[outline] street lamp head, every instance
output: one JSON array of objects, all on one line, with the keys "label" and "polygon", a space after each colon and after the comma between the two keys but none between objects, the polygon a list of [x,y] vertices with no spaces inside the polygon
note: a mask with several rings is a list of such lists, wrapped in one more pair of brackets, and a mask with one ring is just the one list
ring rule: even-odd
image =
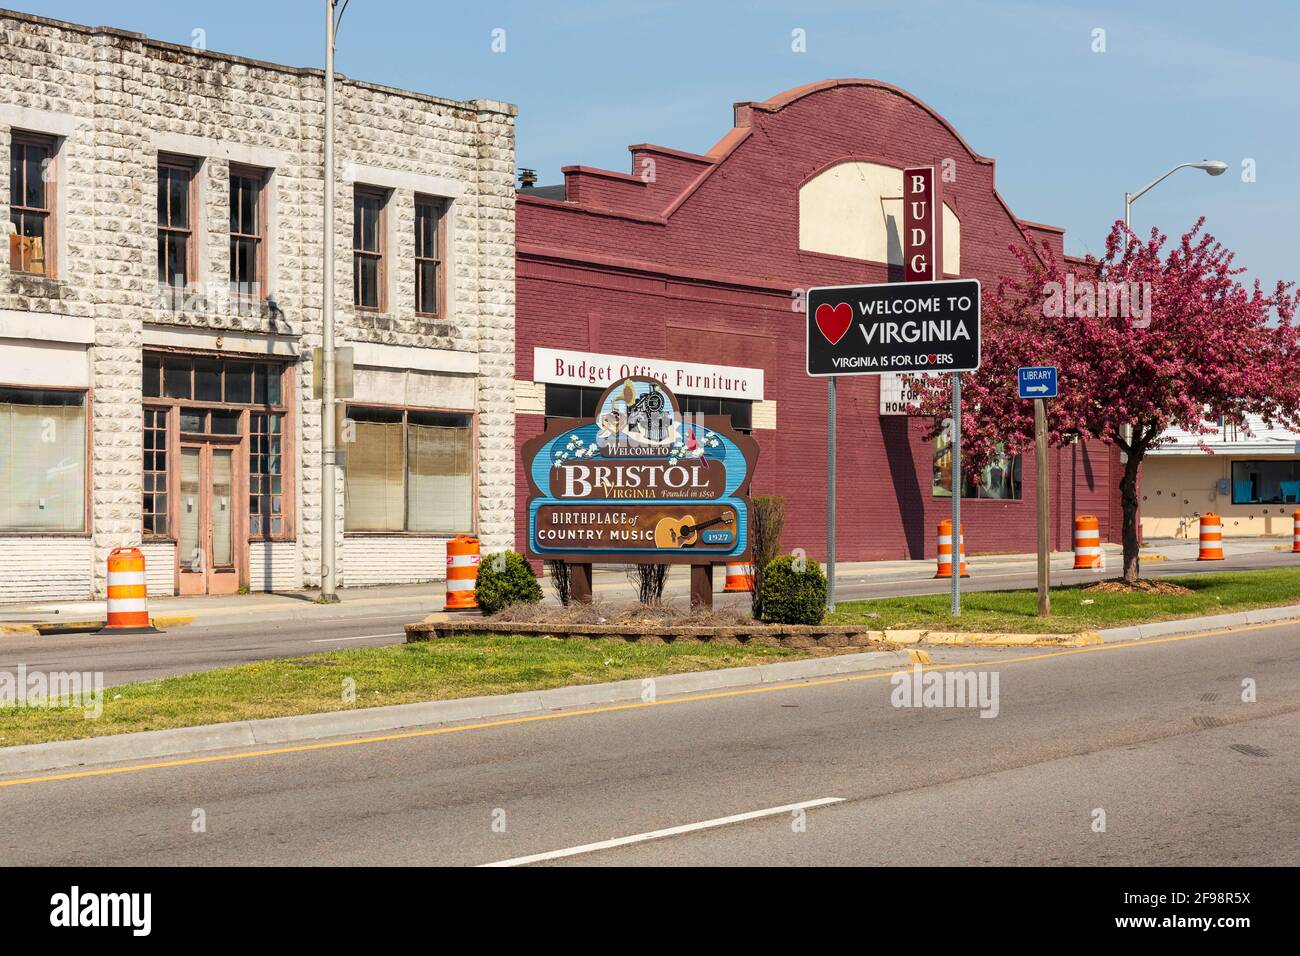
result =
[{"label": "street lamp head", "polygon": [[1203,161],[1191,164],[1195,168],[1202,169],[1212,176],[1219,176],[1229,169],[1226,163],[1219,161]]}]

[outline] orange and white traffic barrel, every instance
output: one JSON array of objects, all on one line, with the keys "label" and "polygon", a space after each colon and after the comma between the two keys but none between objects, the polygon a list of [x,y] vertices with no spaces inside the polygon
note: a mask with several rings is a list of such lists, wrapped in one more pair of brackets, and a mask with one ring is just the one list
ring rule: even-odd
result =
[{"label": "orange and white traffic barrel", "polygon": [[107,624],[99,633],[123,634],[157,633],[150,623],[147,602],[147,590],[144,555],[137,547],[116,548],[110,553],[107,563]]},{"label": "orange and white traffic barrel", "polygon": [[1211,512],[1201,515],[1199,523],[1199,551],[1198,560],[1224,560],[1224,554],[1222,544],[1222,523],[1219,516]]},{"label": "orange and white traffic barrel", "polygon": [[461,534],[449,541],[447,547],[446,595],[445,611],[478,609],[475,593],[476,581],[481,558],[479,541],[475,537]]},{"label": "orange and white traffic barrel", "polygon": [[[937,541],[937,570],[935,578],[950,578],[952,574],[952,564],[953,546],[952,523],[950,519],[944,519],[939,523]],[[964,539],[964,526],[958,534],[959,576],[964,578],[970,576],[965,558]]]},{"label": "orange and white traffic barrel", "polygon": [[1104,566],[1104,557],[1100,538],[1099,519],[1092,515],[1076,516],[1073,535],[1074,551],[1074,569],[1102,570]]},{"label": "orange and white traffic barrel", "polygon": [[752,592],[754,588],[754,581],[753,566],[747,563],[739,562],[728,562],[726,566],[726,578],[724,592]]},{"label": "orange and white traffic barrel", "polygon": [[1294,512],[1293,519],[1293,553],[1300,553],[1300,508]]}]

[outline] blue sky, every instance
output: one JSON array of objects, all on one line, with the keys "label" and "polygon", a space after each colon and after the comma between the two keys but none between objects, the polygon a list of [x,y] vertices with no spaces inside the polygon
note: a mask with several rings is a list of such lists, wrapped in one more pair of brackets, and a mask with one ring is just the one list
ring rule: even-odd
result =
[{"label": "blue sky", "polygon": [[[519,105],[518,163],[538,169],[543,183],[559,182],[559,167],[577,163],[629,170],[628,143],[645,142],[703,152],[730,128],[732,101],[764,99],[791,86],[829,77],[866,75],[910,90],[945,116],[977,151],[997,159],[998,188],[1018,216],[1067,228],[1067,251],[1100,253],[1110,222],[1122,215],[1123,197],[1179,161],[1222,158],[1231,168],[1220,178],[1183,170],[1134,205],[1134,227],[1143,233],[1154,224],[1176,236],[1200,214],[1254,277],[1300,279],[1300,123],[1300,4],[1291,0],[1146,2],[955,0],[764,0],[728,2],[674,0],[439,3],[414,0],[351,0],[339,38],[338,70],[356,78],[457,98],[491,97]],[[102,23],[185,44],[201,28],[211,49],[297,65],[322,64],[323,3],[316,0],[192,0],[188,2],[28,0],[24,11],[86,23]],[[806,30],[807,52],[791,51],[791,30]],[[504,29],[506,52],[492,53],[492,33]],[[1096,29],[1105,30],[1105,53],[1092,52]],[[1243,182],[1243,161],[1254,161],[1255,182]]]}]

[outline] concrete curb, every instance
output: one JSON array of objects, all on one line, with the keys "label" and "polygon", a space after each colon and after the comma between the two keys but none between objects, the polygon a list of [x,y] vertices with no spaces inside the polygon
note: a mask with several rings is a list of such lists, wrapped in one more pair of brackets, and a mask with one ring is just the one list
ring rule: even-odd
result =
[{"label": "concrete curb", "polygon": [[1098,634],[1103,642],[1110,643],[1164,636],[1170,636],[1207,629],[1264,624],[1300,619],[1300,605],[1263,608],[1224,614],[1187,618],[1100,630]]},{"label": "concrete curb", "polygon": [[55,770],[82,765],[167,757],[209,751],[291,743],[471,720],[489,720],[533,712],[641,701],[648,680],[653,680],[656,698],[738,687],[826,677],[861,671],[910,666],[912,659],[906,651],[874,651],[725,669],[515,693],[245,721],[0,748],[0,774]]},{"label": "concrete curb", "polygon": [[[0,625],[0,634],[23,634],[43,636],[56,636],[62,634],[76,634],[93,633],[106,626],[107,621],[101,618],[73,621],[49,622],[40,622]],[[195,615],[165,615],[150,618],[150,626],[158,628],[179,627],[195,622]]]},{"label": "concrete curb", "polygon": [[1030,633],[1011,633],[947,632],[929,631],[924,633],[920,643],[925,645],[936,646],[1009,647],[1077,647],[1104,643],[1096,631],[1054,634]]}]

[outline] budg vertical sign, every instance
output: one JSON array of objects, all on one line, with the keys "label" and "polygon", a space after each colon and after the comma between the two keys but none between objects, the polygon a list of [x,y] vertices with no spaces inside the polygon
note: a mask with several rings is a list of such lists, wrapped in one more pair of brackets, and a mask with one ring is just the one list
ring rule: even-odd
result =
[{"label": "budg vertical sign", "polygon": [[973,279],[944,280],[810,288],[807,297],[806,370],[812,376],[972,371],[978,368],[980,359],[980,282]]}]

